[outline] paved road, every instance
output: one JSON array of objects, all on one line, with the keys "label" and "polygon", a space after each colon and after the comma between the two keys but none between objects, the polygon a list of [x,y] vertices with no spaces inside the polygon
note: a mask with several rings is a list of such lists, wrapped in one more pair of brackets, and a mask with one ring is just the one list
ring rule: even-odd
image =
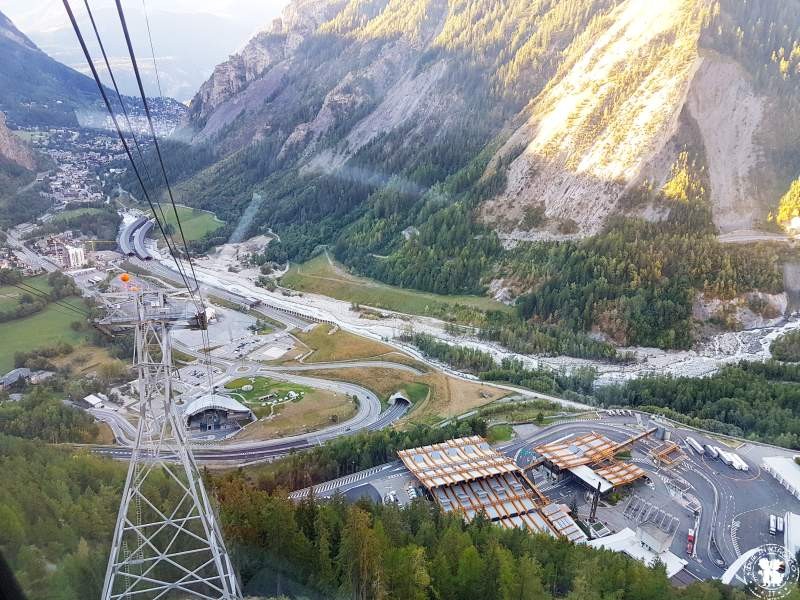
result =
[{"label": "paved road", "polygon": [[[286,373],[281,369],[265,366],[259,363],[233,360],[210,356],[212,364],[225,371],[225,378],[217,383],[228,379],[261,375],[275,379],[327,390],[357,398],[358,406],[356,415],[347,421],[326,427],[315,432],[277,439],[241,442],[195,442],[195,455],[199,460],[243,462],[268,459],[284,455],[289,452],[321,444],[331,439],[363,430],[373,431],[387,427],[406,413],[410,405],[400,402],[392,405],[383,412],[380,400],[372,391],[352,383],[305,376],[294,373]],[[110,425],[119,443],[129,446],[133,443],[135,432],[132,426],[117,412],[110,410],[93,410],[92,414]],[[130,447],[116,447],[94,446],[93,452],[119,458],[128,458],[131,453]],[[203,357],[201,352],[176,342],[176,349],[199,358]]]},{"label": "paved road", "polygon": [[299,372],[304,371],[358,368],[383,368],[407,372],[416,375],[424,375],[423,371],[412,366],[389,361],[377,360],[362,360],[358,361],[334,362],[307,363],[299,366],[280,366],[281,372]]},{"label": "paved road", "polygon": [[36,268],[41,268],[49,273],[62,268],[45,257],[38,254],[29,249],[24,245],[23,241],[12,229],[7,232],[7,242],[17,256],[24,262]]}]

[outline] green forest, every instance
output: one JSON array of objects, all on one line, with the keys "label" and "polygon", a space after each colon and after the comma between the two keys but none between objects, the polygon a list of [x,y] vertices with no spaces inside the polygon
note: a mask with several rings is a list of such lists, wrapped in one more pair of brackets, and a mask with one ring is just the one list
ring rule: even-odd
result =
[{"label": "green forest", "polygon": [[500,528],[480,516],[467,525],[459,516],[441,514],[436,506],[421,499],[404,508],[360,502],[349,506],[340,497],[320,505],[312,498],[297,504],[252,486],[239,474],[234,473],[215,481],[215,490],[220,500],[225,535],[240,569],[246,593],[269,596],[289,592],[292,597],[312,599],[351,598],[365,600],[547,600],[561,597],[568,600],[609,600],[616,597],[631,600],[745,600],[747,592],[731,590],[715,582],[699,583],[683,589],[670,586],[662,566],[647,567],[620,554],[567,543],[547,536]]},{"label": "green forest", "polygon": [[86,237],[104,241],[112,241],[116,239],[119,225],[122,220],[115,207],[100,203],[95,205],[89,204],[80,204],[68,205],[63,212],[56,215],[52,220],[38,228],[29,234],[30,238],[38,237],[70,230],[76,230]]},{"label": "green forest", "polygon": [[787,362],[800,362],[800,330],[795,330],[780,336],[773,341],[770,346],[770,351],[774,359]]},{"label": "green forest", "polygon": [[521,361],[508,358],[498,361],[488,352],[471,347],[454,345],[438,341],[434,336],[422,333],[404,333],[401,337],[404,341],[412,343],[424,354],[459,370],[478,375],[482,380],[509,383],[542,393],[562,395],[570,399],[585,401],[591,400],[588,396],[592,394],[596,377],[596,370],[590,367],[579,367],[568,373],[545,368],[526,368]]},{"label": "green forest", "polygon": [[677,420],[700,428],[800,450],[800,417],[796,408],[800,403],[800,366],[783,364],[776,361],[762,362],[746,362],[724,367],[716,374],[703,378],[656,376],[643,377],[620,385],[601,386],[595,390],[595,397],[602,406],[631,406],[664,413]]},{"label": "green forest", "polygon": [[38,192],[44,191],[44,185],[35,183],[35,173],[1,157],[0,158],[0,228],[6,228],[36,218],[45,212],[51,206],[51,201],[43,196]]}]

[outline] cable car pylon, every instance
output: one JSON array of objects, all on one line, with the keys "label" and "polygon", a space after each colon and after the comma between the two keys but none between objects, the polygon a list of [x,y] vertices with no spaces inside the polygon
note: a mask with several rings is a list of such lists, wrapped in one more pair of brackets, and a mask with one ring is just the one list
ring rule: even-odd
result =
[{"label": "cable car pylon", "polygon": [[240,587],[224,544],[213,508],[203,484],[202,477],[187,441],[185,423],[173,398],[172,379],[173,375],[171,329],[187,325],[205,327],[205,318],[193,314],[162,291],[140,291],[135,294],[135,314],[126,319],[118,315],[112,319],[114,326],[131,326],[135,328],[135,367],[138,372],[139,419],[136,440],[130,461],[111,547],[102,596],[103,600],[190,598],[217,600],[241,599]]}]

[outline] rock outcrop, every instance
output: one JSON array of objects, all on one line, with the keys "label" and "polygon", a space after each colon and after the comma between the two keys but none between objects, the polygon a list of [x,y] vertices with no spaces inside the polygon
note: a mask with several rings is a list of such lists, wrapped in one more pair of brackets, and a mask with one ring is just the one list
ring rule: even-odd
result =
[{"label": "rock outcrop", "polygon": [[[349,162],[375,147],[398,155],[397,168],[410,173],[429,165],[413,164],[419,148],[468,144],[473,156],[493,141],[500,145],[482,180],[492,180],[491,194],[482,193],[476,213],[510,243],[540,239],[563,240],[597,233],[612,216],[620,213],[658,220],[669,212],[657,203],[632,206],[626,198],[646,184],[657,190],[667,181],[679,155],[687,150],[700,159],[716,226],[723,232],[754,227],[766,216],[786,176],[771,168],[764,132],[782,128],[770,115],[782,114],[753,78],[753,69],[719,33],[716,44],[728,48],[727,56],[705,44],[733,20],[725,11],[738,10],[731,0],[572,0],[567,4],[538,0],[503,0],[488,11],[480,0],[294,0],[270,29],[255,36],[241,52],[219,65],[191,102],[187,121],[192,140],[213,143],[224,159],[260,141],[282,166],[303,174],[339,172],[343,178],[389,179],[395,173],[369,173]],[[773,158],[788,172],[793,168],[787,156],[797,133],[788,133],[783,147],[773,147]],[[458,157],[453,168],[463,167],[471,158]]]},{"label": "rock outcrop", "polygon": [[13,163],[28,170],[34,170],[36,164],[34,155],[30,148],[9,130],[6,124],[6,119],[4,114],[0,111],[0,159]]}]

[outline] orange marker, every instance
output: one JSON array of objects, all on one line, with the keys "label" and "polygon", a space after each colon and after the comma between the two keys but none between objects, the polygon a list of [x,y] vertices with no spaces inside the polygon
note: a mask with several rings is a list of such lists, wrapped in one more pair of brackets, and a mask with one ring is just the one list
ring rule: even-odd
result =
[{"label": "orange marker", "polygon": [[125,283],[129,282],[130,280],[130,275],[127,273],[123,273],[120,277],[121,281]]}]

